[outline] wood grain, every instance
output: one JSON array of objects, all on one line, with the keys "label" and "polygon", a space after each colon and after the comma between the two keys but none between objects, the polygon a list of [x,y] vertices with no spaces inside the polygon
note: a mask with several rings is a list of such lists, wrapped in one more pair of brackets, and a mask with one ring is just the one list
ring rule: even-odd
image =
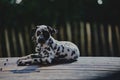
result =
[{"label": "wood grain", "polygon": [[[80,57],[79,60],[71,63],[58,64],[44,65],[40,65],[22,66],[17,66],[16,62],[18,58],[5,58],[0,58],[0,68],[2,68],[2,70],[0,72],[0,80],[49,80],[59,80],[57,79],[64,80],[120,80],[119,73],[120,75],[120,58],[118,57]],[[6,59],[7,59],[9,60],[7,61]]]}]

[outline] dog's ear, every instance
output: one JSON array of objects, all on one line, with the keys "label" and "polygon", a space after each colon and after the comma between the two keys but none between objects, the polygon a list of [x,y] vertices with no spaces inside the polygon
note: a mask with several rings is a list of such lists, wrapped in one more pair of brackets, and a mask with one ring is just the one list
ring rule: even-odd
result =
[{"label": "dog's ear", "polygon": [[56,34],[58,31],[55,29],[49,26],[47,26],[48,30],[49,30],[50,34]]},{"label": "dog's ear", "polygon": [[32,28],[31,32],[31,36],[33,36],[35,33],[37,28]]}]

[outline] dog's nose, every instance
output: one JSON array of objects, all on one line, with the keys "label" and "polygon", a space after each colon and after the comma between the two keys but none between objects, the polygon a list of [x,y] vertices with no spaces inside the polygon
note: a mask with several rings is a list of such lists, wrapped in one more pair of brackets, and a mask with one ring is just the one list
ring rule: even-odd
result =
[{"label": "dog's nose", "polygon": [[38,39],[38,43],[43,43],[44,41],[44,37],[42,36],[41,35]]},{"label": "dog's nose", "polygon": [[39,38],[38,41],[40,44],[43,40],[43,38]]},{"label": "dog's nose", "polygon": [[43,35],[39,35],[39,38],[42,38],[40,39],[44,38]]}]

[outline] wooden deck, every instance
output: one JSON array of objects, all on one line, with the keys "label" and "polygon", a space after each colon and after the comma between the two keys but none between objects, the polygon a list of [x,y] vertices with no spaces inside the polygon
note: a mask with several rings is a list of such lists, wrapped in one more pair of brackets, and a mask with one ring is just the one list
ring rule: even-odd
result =
[{"label": "wooden deck", "polygon": [[78,61],[70,63],[59,64],[55,64],[47,66],[38,65],[26,66],[18,66],[17,67],[16,62],[18,58],[0,58],[0,80],[46,80],[50,79],[51,80],[59,80],[57,79],[64,80],[120,80],[120,58],[118,57],[80,57]]}]

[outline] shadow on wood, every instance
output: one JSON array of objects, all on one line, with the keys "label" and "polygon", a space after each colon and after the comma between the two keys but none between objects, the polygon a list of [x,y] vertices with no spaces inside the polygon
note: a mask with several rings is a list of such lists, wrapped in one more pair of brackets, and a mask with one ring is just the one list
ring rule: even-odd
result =
[{"label": "shadow on wood", "polygon": [[120,71],[115,71],[115,72],[105,75],[107,76],[98,77],[94,79],[90,79],[93,80],[120,80]]},{"label": "shadow on wood", "polygon": [[38,64],[33,64],[27,65],[29,64],[23,65],[18,65],[21,66],[26,66],[26,65],[28,66],[23,69],[19,70],[10,70],[10,72],[17,73],[29,73],[36,72],[40,72],[40,69],[37,69],[41,67],[46,67],[58,65],[69,64],[78,60],[67,60],[63,59],[61,60],[54,60],[52,64],[40,64],[36,63]]},{"label": "shadow on wood", "polygon": [[39,69],[39,66],[28,66],[23,69],[21,70],[10,70],[10,72],[17,73],[21,74],[20,73],[22,74],[23,73],[28,73],[35,72],[38,67]]}]

